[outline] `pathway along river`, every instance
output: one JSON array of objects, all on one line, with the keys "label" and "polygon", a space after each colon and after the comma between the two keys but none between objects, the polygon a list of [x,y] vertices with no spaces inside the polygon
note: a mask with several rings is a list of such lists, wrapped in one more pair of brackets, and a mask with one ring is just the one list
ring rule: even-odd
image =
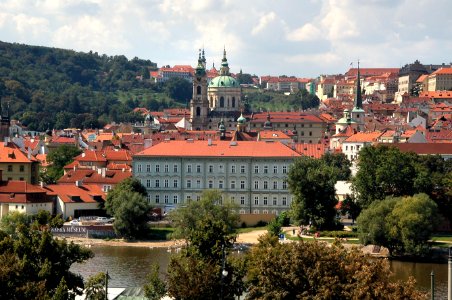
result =
[{"label": "pathway along river", "polygon": [[[108,271],[111,278],[109,281],[109,287],[131,287],[142,286],[146,281],[146,276],[150,269],[150,265],[156,262],[160,267],[160,271],[164,273],[166,270],[170,254],[166,248],[147,248],[143,247],[111,246],[94,246],[90,249],[96,254],[94,258],[82,264],[75,264],[71,269],[73,272],[81,274],[85,279],[101,271]],[[416,279],[418,288],[425,291],[430,291],[430,276],[432,269],[435,274],[435,294],[437,299],[445,299],[447,294],[447,264],[422,263],[391,261],[390,264],[395,280],[407,280],[410,275]]]}]

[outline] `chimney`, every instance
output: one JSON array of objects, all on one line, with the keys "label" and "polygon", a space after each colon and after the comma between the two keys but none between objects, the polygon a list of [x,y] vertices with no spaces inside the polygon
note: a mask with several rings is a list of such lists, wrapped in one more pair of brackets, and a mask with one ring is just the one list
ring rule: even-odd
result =
[{"label": "chimney", "polygon": [[208,141],[208,146],[211,146],[212,144],[212,139],[209,138]]},{"label": "chimney", "polygon": [[31,149],[32,148],[28,147],[28,151],[27,156],[28,160],[31,160]]},{"label": "chimney", "polygon": [[75,184],[77,187],[81,187],[82,185],[82,181],[81,180],[77,180],[75,183]]},{"label": "chimney", "polygon": [[40,182],[40,187],[42,188],[46,187],[46,186],[45,182],[41,181]]},{"label": "chimney", "polygon": [[106,168],[101,168],[101,174],[104,179],[106,175]]},{"label": "chimney", "polygon": [[146,149],[152,146],[152,139],[144,139],[144,149]]}]

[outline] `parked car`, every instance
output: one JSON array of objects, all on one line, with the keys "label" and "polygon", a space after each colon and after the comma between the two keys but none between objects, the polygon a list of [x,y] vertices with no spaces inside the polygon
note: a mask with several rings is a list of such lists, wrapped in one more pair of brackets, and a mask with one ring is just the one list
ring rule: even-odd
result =
[{"label": "parked car", "polygon": [[80,220],[74,219],[70,221],[69,224],[71,225],[78,226],[82,224],[78,221]]},{"label": "parked car", "polygon": [[102,223],[108,223],[109,219],[110,218],[104,217],[98,217],[94,220],[97,222]]}]

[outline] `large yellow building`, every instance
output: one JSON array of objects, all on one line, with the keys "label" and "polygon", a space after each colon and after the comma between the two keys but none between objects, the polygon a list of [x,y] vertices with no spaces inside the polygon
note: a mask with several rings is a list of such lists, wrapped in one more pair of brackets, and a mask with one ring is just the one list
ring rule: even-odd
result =
[{"label": "large yellow building", "polygon": [[31,184],[37,184],[39,180],[39,162],[32,156],[26,154],[19,149],[14,143],[8,142],[0,143],[0,170],[2,170],[3,178],[5,180],[16,180],[25,181]]},{"label": "large yellow building", "polygon": [[440,68],[428,76],[428,91],[448,90],[452,90],[452,68]]}]

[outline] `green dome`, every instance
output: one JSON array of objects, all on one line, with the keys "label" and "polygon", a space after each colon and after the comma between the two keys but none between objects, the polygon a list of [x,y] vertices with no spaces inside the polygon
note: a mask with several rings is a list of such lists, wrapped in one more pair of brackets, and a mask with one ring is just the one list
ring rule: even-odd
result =
[{"label": "green dome", "polygon": [[209,86],[214,87],[238,87],[239,85],[237,81],[237,80],[230,76],[218,76],[214,78],[213,78],[210,83]]},{"label": "green dome", "polygon": [[239,118],[238,117],[237,121],[239,124],[243,124],[246,123],[246,118],[241,114]]}]

